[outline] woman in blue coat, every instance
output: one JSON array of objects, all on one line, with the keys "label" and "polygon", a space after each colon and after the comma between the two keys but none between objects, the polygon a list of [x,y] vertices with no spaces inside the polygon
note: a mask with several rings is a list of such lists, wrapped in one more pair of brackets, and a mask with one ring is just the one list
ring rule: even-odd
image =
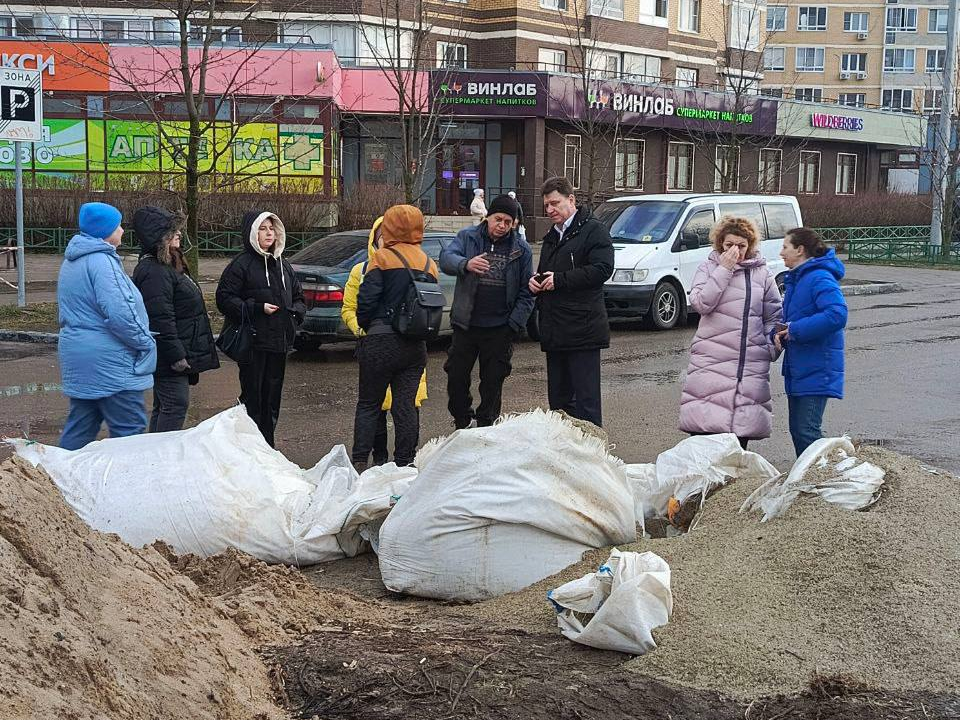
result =
[{"label": "woman in blue coat", "polygon": [[811,444],[822,437],[822,421],[827,399],[843,397],[844,371],[844,330],[847,319],[847,306],[839,284],[845,273],[843,264],[815,232],[807,228],[798,228],[787,232],[780,255],[789,270],[786,278],[783,305],[783,325],[776,330],[775,343],[785,350],[782,368],[788,400],[790,433],[798,456]]},{"label": "woman in blue coat", "polygon": [[111,438],[144,433],[147,424],[144,391],[152,387],[157,354],[155,341],[149,330],[149,320],[140,292],[125,273],[117,251],[123,232],[120,212],[107,203],[87,203],[79,209],[79,232],[69,241],[59,275],[57,292],[60,328],[58,349],[64,395],[70,399],[70,410],[60,441],[61,447],[72,450],[81,448],[95,439],[103,422],[107,423]]}]

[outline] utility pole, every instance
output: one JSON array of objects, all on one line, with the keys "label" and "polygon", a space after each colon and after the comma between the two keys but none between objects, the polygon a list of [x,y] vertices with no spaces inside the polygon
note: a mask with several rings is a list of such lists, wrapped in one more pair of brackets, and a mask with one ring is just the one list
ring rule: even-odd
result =
[{"label": "utility pole", "polygon": [[946,55],[940,113],[934,143],[934,151],[932,160],[933,202],[930,242],[932,246],[941,246],[943,239],[943,224],[948,176],[950,168],[950,150],[953,139],[953,122],[955,83],[957,68],[957,16],[960,9],[960,0],[949,0]]}]

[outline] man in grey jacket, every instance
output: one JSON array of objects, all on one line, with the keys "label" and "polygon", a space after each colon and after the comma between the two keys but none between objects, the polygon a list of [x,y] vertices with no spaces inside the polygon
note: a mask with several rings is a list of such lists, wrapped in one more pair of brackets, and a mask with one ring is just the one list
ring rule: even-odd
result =
[{"label": "man in grey jacket", "polygon": [[[448,407],[457,429],[469,427],[475,418],[477,427],[491,425],[500,415],[503,383],[510,374],[513,342],[522,335],[534,305],[534,298],[528,286],[532,273],[532,252],[530,246],[512,228],[520,210],[515,200],[503,194],[491,203],[485,220],[479,225],[461,230],[456,239],[440,253],[440,266],[442,271],[458,278],[450,314],[453,338],[444,368],[448,376]],[[470,390],[473,368],[479,358],[480,368],[480,402],[475,411]]]}]

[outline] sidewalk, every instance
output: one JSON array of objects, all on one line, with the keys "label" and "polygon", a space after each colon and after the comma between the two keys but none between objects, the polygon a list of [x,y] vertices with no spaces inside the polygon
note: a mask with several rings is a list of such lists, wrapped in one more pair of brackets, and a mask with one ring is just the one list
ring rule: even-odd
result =
[{"label": "sidewalk", "polygon": [[[27,303],[56,302],[56,282],[63,256],[56,254],[27,254],[25,263],[27,284]],[[223,270],[232,258],[228,257],[201,257],[199,283],[204,292],[213,292]],[[15,305],[17,301],[17,290],[0,283],[0,305]],[[7,269],[4,261],[0,260],[0,277],[16,285],[17,281],[17,270],[13,268]],[[137,262],[137,256],[133,254],[123,255],[124,268],[128,275],[132,274]]]}]

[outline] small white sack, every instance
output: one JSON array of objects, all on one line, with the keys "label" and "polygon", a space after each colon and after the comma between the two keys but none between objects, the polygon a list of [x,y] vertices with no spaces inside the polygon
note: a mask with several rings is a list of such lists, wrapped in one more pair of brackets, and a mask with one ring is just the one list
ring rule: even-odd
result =
[{"label": "small white sack", "polygon": [[[558,625],[563,635],[576,642],[592,647],[634,654],[641,654],[657,648],[651,630],[666,624],[672,611],[672,594],[670,588],[670,569],[668,563],[653,552],[621,552],[615,548],[607,561],[597,572],[567,583],[549,592],[547,596],[558,611]],[[584,625],[575,613],[593,614]]]},{"label": "small white sack", "polygon": [[[758,488],[749,496],[740,509],[741,513],[757,510],[764,512],[762,523],[783,515],[801,493],[814,494],[833,504],[848,510],[858,510],[869,506],[879,498],[885,475],[885,470],[867,462],[862,462],[851,454],[856,451],[848,437],[820,439],[810,445],[798,459],[787,476],[773,479]],[[815,468],[824,478],[811,478],[808,473]]]},{"label": "small white sack", "polygon": [[193,553],[205,558],[233,547],[267,562],[308,565],[354,555],[367,549],[360,528],[386,515],[397,497],[405,492],[417,472],[391,465],[357,475],[343,446],[336,446],[314,467],[305,471],[269,446],[242,406],[234,407],[186,430],[101,440],[73,452],[24,440],[7,440],[22,458],[47,470],[71,507],[88,525],[103,532],[115,533],[131,545],[139,546],[163,539],[178,553]]},{"label": "small white sack", "polygon": [[682,504],[689,497],[701,491],[704,500],[711,490],[733,479],[766,480],[780,476],[780,472],[760,455],[742,449],[736,435],[728,433],[687,438],[658,456],[655,466],[647,465],[627,465],[625,469],[635,494],[636,507],[642,506],[645,518],[666,518],[671,496]]}]

